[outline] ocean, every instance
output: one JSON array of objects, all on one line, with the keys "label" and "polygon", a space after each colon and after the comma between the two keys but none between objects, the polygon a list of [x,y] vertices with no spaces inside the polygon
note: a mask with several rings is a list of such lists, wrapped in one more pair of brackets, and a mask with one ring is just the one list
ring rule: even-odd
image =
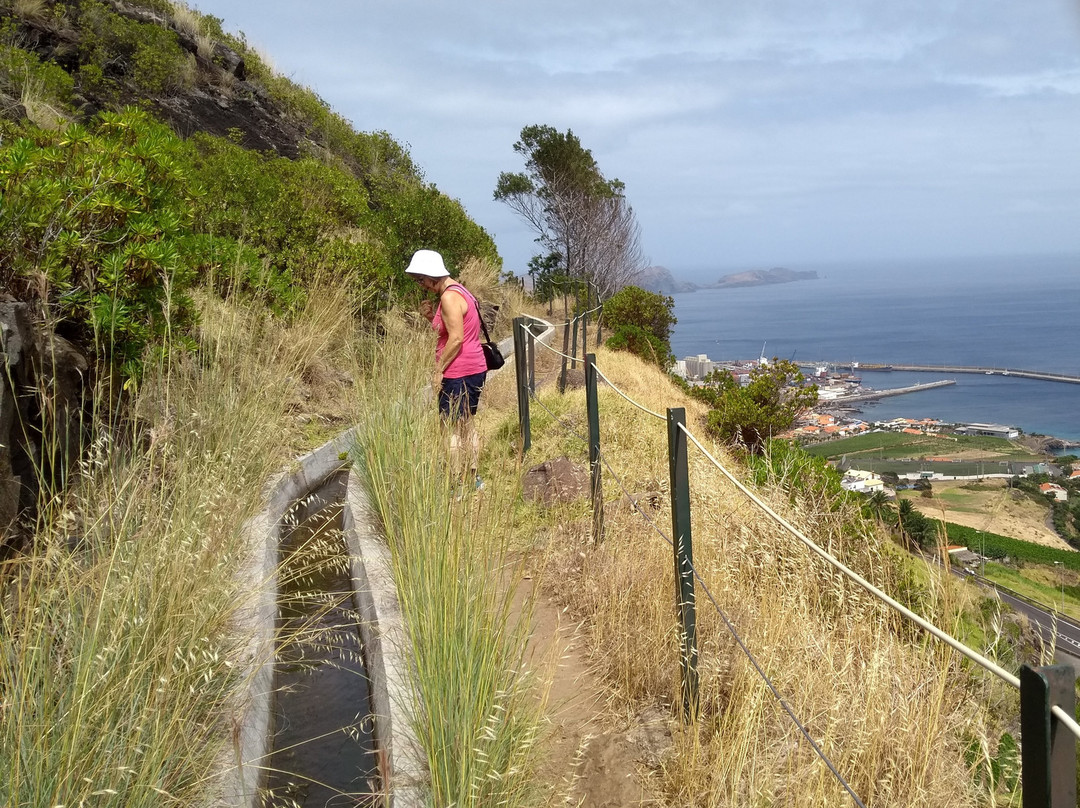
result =
[{"label": "ocean", "polygon": [[[809,362],[987,366],[1080,375],[1080,259],[1080,255],[829,265],[788,265],[789,270],[815,269],[819,279],[774,285],[674,294],[676,323],[670,343],[677,358],[705,353],[712,359],[754,359],[760,355]],[[861,404],[864,417],[875,420],[896,417],[931,417],[943,420],[1000,423],[1080,442],[1080,385],[999,376],[859,371],[864,386],[881,389],[952,378],[956,385]],[[727,273],[720,269],[705,279],[712,280]],[[683,276],[674,271],[681,281],[702,278]]]}]

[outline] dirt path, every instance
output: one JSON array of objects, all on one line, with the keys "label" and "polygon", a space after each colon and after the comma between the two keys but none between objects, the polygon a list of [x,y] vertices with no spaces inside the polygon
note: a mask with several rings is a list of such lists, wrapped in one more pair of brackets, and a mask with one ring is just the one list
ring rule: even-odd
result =
[{"label": "dirt path", "polygon": [[634,740],[642,735],[642,727],[634,729],[617,720],[607,708],[608,693],[589,665],[580,626],[571,623],[560,607],[545,594],[534,579],[527,579],[519,586],[517,601],[519,605],[530,595],[535,595],[533,607],[533,629],[529,650],[534,666],[541,667],[552,660],[554,668],[548,699],[549,736],[539,774],[548,792],[545,804],[594,808],[615,808],[664,805],[641,778],[638,761],[643,755],[642,747]]}]

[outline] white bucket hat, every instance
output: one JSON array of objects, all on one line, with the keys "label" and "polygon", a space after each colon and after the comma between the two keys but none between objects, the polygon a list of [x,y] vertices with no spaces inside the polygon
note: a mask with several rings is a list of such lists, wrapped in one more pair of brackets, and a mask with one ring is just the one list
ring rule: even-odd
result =
[{"label": "white bucket hat", "polygon": [[423,249],[415,252],[405,273],[409,275],[415,275],[433,278],[449,277],[449,273],[445,267],[442,257],[437,251]]}]

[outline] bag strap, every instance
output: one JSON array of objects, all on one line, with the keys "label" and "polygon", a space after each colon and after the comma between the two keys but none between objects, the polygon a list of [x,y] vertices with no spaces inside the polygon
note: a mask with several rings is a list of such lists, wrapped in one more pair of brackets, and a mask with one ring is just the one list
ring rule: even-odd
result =
[{"label": "bag strap", "polygon": [[476,298],[469,290],[459,283],[456,282],[451,285],[466,293],[473,302],[485,339],[488,343],[492,342],[486,325],[482,316],[479,304]]}]

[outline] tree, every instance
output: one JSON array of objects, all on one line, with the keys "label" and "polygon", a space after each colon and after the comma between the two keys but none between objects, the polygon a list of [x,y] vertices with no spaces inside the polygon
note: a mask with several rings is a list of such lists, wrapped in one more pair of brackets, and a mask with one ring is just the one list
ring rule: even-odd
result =
[{"label": "tree", "polygon": [[927,549],[935,547],[937,543],[939,525],[938,521],[927,517],[916,509],[910,500],[904,499],[899,502],[898,509],[898,523],[902,534],[911,545]]},{"label": "tree", "polygon": [[640,247],[640,233],[633,210],[624,197],[624,186],[621,181],[604,177],[591,153],[569,129],[565,134],[549,126],[533,125],[522,129],[513,150],[525,158],[526,171],[517,173],[504,172],[499,175],[493,198],[509,205],[531,228],[547,256],[558,256],[563,274],[587,283],[586,294],[596,293],[600,299],[605,299],[637,276],[645,264]]},{"label": "tree", "polygon": [[878,489],[868,497],[865,502],[866,509],[873,518],[882,525],[889,525],[895,523],[896,519],[896,512],[891,501],[884,491]]},{"label": "tree", "polygon": [[707,417],[707,427],[717,438],[736,446],[741,446],[753,454],[760,454],[768,439],[790,429],[799,415],[818,401],[817,387],[813,385],[806,386],[801,371],[792,361],[774,359],[769,363],[758,366],[750,372],[748,385],[742,386],[729,371],[717,370],[709,374],[701,387],[692,388],[695,396],[706,401],[712,408]]}]

